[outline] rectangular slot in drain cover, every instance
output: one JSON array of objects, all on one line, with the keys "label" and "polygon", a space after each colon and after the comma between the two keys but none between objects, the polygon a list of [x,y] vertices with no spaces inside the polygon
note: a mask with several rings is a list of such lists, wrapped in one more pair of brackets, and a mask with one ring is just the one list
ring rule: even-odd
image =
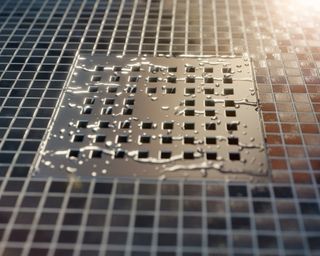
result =
[{"label": "rectangular slot in drain cover", "polygon": [[266,176],[268,167],[264,138],[255,86],[250,61],[245,58],[234,58],[204,57],[195,58],[183,57],[147,57],[87,55],[81,55],[77,60],[65,89],[61,103],[54,117],[46,140],[43,144],[35,168],[37,176],[55,176],[60,177],[71,175],[86,177],[95,176],[123,176],[193,178],[205,177],[214,179],[227,177]]}]

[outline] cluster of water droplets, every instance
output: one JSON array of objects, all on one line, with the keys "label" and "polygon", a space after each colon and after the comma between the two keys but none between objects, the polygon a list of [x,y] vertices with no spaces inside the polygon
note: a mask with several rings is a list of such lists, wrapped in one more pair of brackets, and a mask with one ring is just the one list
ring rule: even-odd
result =
[{"label": "cluster of water droplets", "polygon": [[[141,163],[161,165],[161,179],[165,178],[166,173],[171,173],[179,171],[199,171],[203,177],[207,177],[209,169],[223,173],[247,173],[243,170],[228,170],[223,163],[227,160],[220,156],[214,161],[207,161],[197,162],[193,164],[180,164],[184,158],[182,153],[171,157],[167,159],[162,159],[154,157],[140,158],[138,156],[139,150],[125,150],[122,144],[107,140],[103,146],[97,146],[92,142],[88,145],[79,148],[80,157],[69,157],[69,160],[75,162],[80,166],[89,161],[88,153],[94,150],[99,151],[111,158],[103,163],[107,167],[100,170],[101,174],[108,174],[108,165],[115,157],[116,151],[123,151],[125,155],[125,161],[132,160],[136,162]],[[185,72],[180,77],[176,77],[175,72],[170,72],[169,67],[152,63],[145,57],[131,59],[129,64],[121,68],[121,71],[114,71],[114,74],[121,74],[128,75],[132,71],[132,67],[146,67],[141,72],[149,72],[153,75],[157,75],[157,83],[163,83],[161,89],[163,97],[168,87],[169,78],[174,78],[175,83],[180,83],[189,78],[195,80],[197,87],[194,93],[185,93],[183,97],[197,98],[197,94],[201,94],[205,89],[205,79],[213,79],[212,88],[223,88],[224,79],[231,79],[236,82],[241,81],[253,82],[250,72],[248,72],[248,77],[240,78],[233,77],[235,73],[243,73],[243,68],[241,64],[236,65],[231,71],[221,76],[215,77],[209,73],[204,72],[199,76],[193,76]],[[117,87],[122,90],[114,95],[118,97],[125,93],[131,97],[135,96],[134,90],[138,90],[137,93],[145,93],[145,89],[150,77],[145,77],[143,87],[128,83],[124,85],[111,82],[89,82],[85,83],[86,86],[93,85],[106,92],[110,86]],[[204,66],[213,66],[232,67],[231,62],[224,56],[213,61],[208,58],[199,58],[198,67],[195,67],[196,71],[202,70]],[[58,134],[51,134],[52,137],[64,140],[81,132],[77,127],[76,119],[68,122],[68,128],[72,128],[68,133],[67,128],[62,128]],[[238,145],[238,150],[249,154],[250,149],[258,149],[261,151],[265,151],[264,144],[255,144],[255,137],[250,137],[250,143],[246,144],[240,142]],[[160,106],[161,111],[166,112],[171,111],[177,116],[183,116],[187,109],[184,105],[183,101],[178,102],[177,106],[165,105]],[[82,86],[76,86],[76,80],[71,80],[71,84],[66,88],[66,95],[70,94],[86,94],[89,92]],[[238,109],[242,105],[253,107],[258,111],[259,107],[258,101],[250,101],[246,98],[234,100],[234,107]],[[225,96],[223,91],[215,90],[214,94],[204,96],[225,108],[226,101],[219,96]],[[194,155],[194,159],[204,159],[204,151],[201,147],[205,142],[200,139],[196,139],[193,143],[197,149]],[[122,112],[111,114],[112,120],[108,125],[114,134],[118,132],[119,123],[117,117],[122,115]],[[93,133],[86,136],[93,141],[96,133],[100,132],[99,119],[95,122],[88,124],[86,128],[91,129]],[[62,109],[67,107],[79,110],[80,112],[85,111],[86,106],[69,101],[68,103],[61,106]],[[70,150],[60,150],[52,151],[44,151],[44,155],[57,156],[68,156]],[[96,69],[92,68],[88,68],[84,65],[76,66],[75,76],[81,71],[95,73]],[[135,126],[139,127],[141,117],[132,116],[122,122],[124,126],[126,123],[136,122]],[[71,174],[77,173],[77,167],[66,166],[62,164],[58,167],[65,170]],[[219,126],[221,122],[218,116],[222,114],[215,110],[215,115],[210,118]],[[152,103],[159,100],[159,97],[151,93],[146,93]],[[44,158],[43,162],[45,166],[52,168],[57,168],[51,161]],[[206,112],[202,109],[195,109],[194,116],[204,116]],[[226,141],[229,139],[225,136],[219,135],[215,136],[218,141]],[[133,142],[132,135],[132,127],[127,132],[129,136],[128,143]],[[171,137],[175,141],[183,141],[183,135]],[[114,67],[111,65],[105,65],[102,70],[111,71]],[[255,88],[250,88],[248,94],[254,97],[256,92]],[[163,134],[150,136],[152,140],[161,139]],[[93,97],[98,100],[104,101],[105,97],[100,99],[100,94]],[[263,173],[264,169],[263,163],[261,163],[260,173]],[[245,164],[248,161],[244,158],[239,161]],[[244,66],[249,66],[249,62],[246,58]],[[237,125],[241,125],[240,121],[231,121]],[[92,176],[98,175],[97,171],[92,171]],[[249,162],[253,163],[257,160],[253,157]],[[143,80],[143,76],[139,75],[138,80]],[[153,124],[153,129],[157,129],[157,124]],[[169,128],[166,132],[169,134],[172,132]],[[119,107],[118,102],[112,106]],[[242,127],[246,128],[248,124],[243,124]],[[184,57],[197,57],[199,56],[181,56]],[[184,67],[192,66],[186,63]],[[177,125],[184,129],[178,122]],[[218,150],[221,145],[216,145]],[[197,134],[198,130],[192,131]],[[137,145],[142,145],[139,141]],[[178,165],[174,163],[180,161]],[[130,107],[128,104],[124,107]],[[68,96],[66,98],[68,102]]]}]

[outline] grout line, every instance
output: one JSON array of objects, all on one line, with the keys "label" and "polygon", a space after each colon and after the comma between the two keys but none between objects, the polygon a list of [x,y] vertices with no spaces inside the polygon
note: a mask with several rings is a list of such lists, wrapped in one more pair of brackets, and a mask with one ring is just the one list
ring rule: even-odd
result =
[{"label": "grout line", "polygon": [[217,27],[218,29],[217,18],[217,11],[216,0],[214,0],[212,6],[212,13],[214,22],[213,27],[214,27],[215,43],[215,53],[218,57],[219,55],[218,38],[218,32]]},{"label": "grout line", "polygon": [[60,232],[63,227],[63,222],[65,215],[66,210],[68,201],[69,201],[71,189],[72,187],[72,183],[68,183],[66,190],[61,206],[58,216],[56,224],[54,227],[52,238],[49,246],[48,247],[48,252],[47,256],[54,256],[54,253],[57,248],[59,248],[58,244],[58,240]]},{"label": "grout line", "polygon": [[184,232],[183,227],[183,220],[184,206],[183,201],[184,203],[183,187],[184,183],[182,180],[178,182],[178,191],[179,189],[178,196],[178,206],[177,215],[176,213],[178,223],[177,224],[177,237],[176,252],[176,256],[182,256],[183,254],[183,249],[182,251],[183,245],[183,236]]},{"label": "grout line", "polygon": [[[225,212],[226,226],[226,230],[233,230],[232,228],[231,211],[230,207],[231,201],[230,203],[229,188],[229,184],[227,181],[224,185],[225,197]],[[228,255],[233,255],[235,254],[233,246],[232,233],[230,232],[229,231],[227,235]]]},{"label": "grout line", "polygon": [[129,39],[130,37],[131,32],[134,21],[134,18],[136,14],[137,4],[138,4],[138,0],[134,0],[134,2],[132,10],[129,24],[127,32],[123,50],[122,55],[125,55],[126,53],[127,48]]},{"label": "grout line", "polygon": [[163,12],[164,0],[160,0],[159,14],[158,15],[157,28],[155,40],[155,44],[153,54],[153,56],[157,56],[158,46],[159,39],[159,35],[161,28],[160,30],[161,26],[162,16]]},{"label": "grout line", "polygon": [[229,0],[225,0],[226,8],[226,12],[228,24],[229,30],[228,28],[230,40],[230,49],[231,55],[235,55],[233,42],[232,29],[231,19],[230,15],[230,11]]},{"label": "grout line", "polygon": [[[112,219],[114,203],[116,195],[116,191],[118,182],[118,179],[115,179],[112,184],[112,189],[110,195],[109,202],[105,224],[103,227],[103,231],[102,235],[101,240],[99,251],[99,256],[108,255],[104,252],[108,249],[108,243],[107,245],[110,229],[111,219]],[[109,228],[104,228],[107,227]]]},{"label": "grout line", "polygon": [[203,55],[203,0],[199,0],[199,21],[200,25],[199,23],[200,31],[200,55]]},{"label": "grout line", "polygon": [[81,252],[81,247],[83,246],[82,241],[84,237],[84,234],[87,229],[86,230],[87,226],[86,225],[88,218],[90,212],[91,214],[90,205],[92,201],[92,198],[94,190],[94,184],[95,186],[94,180],[91,180],[88,192],[86,195],[86,201],[81,222],[80,227],[77,227],[78,232],[77,239],[75,243],[73,256],[80,256]]},{"label": "grout line", "polygon": [[140,181],[137,179],[134,183],[134,190],[132,199],[132,203],[131,207],[129,224],[127,228],[128,231],[127,232],[128,234],[126,243],[125,248],[125,256],[130,256],[132,251],[132,247],[133,239],[135,228],[135,223],[137,208],[137,202],[139,195],[139,189]]},{"label": "grout line", "polygon": [[189,24],[190,20],[189,22],[190,10],[190,0],[186,0],[186,4],[185,19],[185,47],[184,54],[187,55],[189,51],[188,48],[189,32]]},{"label": "grout line", "polygon": [[154,217],[154,221],[152,233],[151,256],[156,256],[157,252],[159,232],[160,216],[161,190],[162,182],[163,181],[159,180],[158,181],[156,184],[156,193],[155,202]]},{"label": "grout line", "polygon": [[[251,214],[253,215],[249,216],[250,222],[250,229],[252,233],[250,234],[252,241],[253,246],[252,247],[253,253],[257,255],[259,251],[258,238],[257,240],[258,235],[257,232],[257,228],[255,220],[255,214],[253,206],[253,200],[251,190],[253,186],[248,186],[249,191],[247,191],[248,193],[248,202],[249,212],[253,213]],[[270,188],[269,189],[270,191]],[[269,200],[268,201],[269,203]]]},{"label": "grout line", "polygon": [[110,38],[109,46],[107,51],[107,55],[110,55],[115,37],[115,35],[117,31],[121,18],[121,16],[123,12],[125,1],[126,0],[121,0],[121,1],[117,17],[115,24],[114,29],[112,33],[111,40]]},{"label": "grout line", "polygon": [[202,194],[201,198],[202,206],[202,215],[201,213],[202,219],[202,255],[205,256],[209,255],[209,251],[208,232],[208,218],[207,199],[208,201],[207,194],[207,182],[205,181],[203,181],[201,185],[202,190],[201,192]]},{"label": "grout line", "polygon": [[173,54],[173,46],[174,36],[174,32],[176,16],[176,8],[177,2],[175,1],[173,1],[172,15],[171,24],[170,38],[169,55],[172,56]]},{"label": "grout line", "polygon": [[[49,189],[53,178],[49,177],[46,183],[43,191],[41,194],[41,199],[40,199],[38,207],[32,222],[31,225],[31,229],[26,240],[24,244],[23,250],[21,254],[21,256],[27,256],[30,251],[32,247],[32,242],[36,233],[37,229],[39,225],[40,218],[43,211],[46,200],[48,196]],[[28,227],[30,227],[29,224]]]},{"label": "grout line", "polygon": [[100,27],[99,28],[95,42],[93,48],[92,55],[96,53],[98,43],[102,36],[103,28],[106,23],[107,18],[109,14],[111,6],[113,2],[114,1],[109,1],[106,9],[105,10]]},{"label": "grout line", "polygon": [[138,55],[139,57],[142,53],[143,41],[145,37],[146,28],[148,19],[148,14],[150,10],[151,0],[148,0],[147,3],[147,5],[145,11],[145,16],[143,24],[143,29],[142,29],[140,42],[139,44]]}]

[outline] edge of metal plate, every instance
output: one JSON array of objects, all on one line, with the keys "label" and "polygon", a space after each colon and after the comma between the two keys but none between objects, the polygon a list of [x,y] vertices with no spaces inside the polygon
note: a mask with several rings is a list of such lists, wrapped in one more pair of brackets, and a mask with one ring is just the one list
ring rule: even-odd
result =
[{"label": "edge of metal plate", "polygon": [[[243,173],[222,173],[214,178],[209,178],[198,176],[199,177],[186,176],[180,175],[180,178],[175,175],[160,176],[156,178],[148,175],[127,176],[123,175],[112,175],[98,176],[97,178],[105,179],[116,178],[127,179],[129,180],[138,178],[149,179],[160,179],[164,180],[168,178],[170,180],[179,180],[183,179],[192,180],[204,180],[206,179],[212,181],[219,180],[232,181],[241,181],[264,182],[270,180],[270,166],[265,138],[265,130],[262,117],[261,108],[258,106],[259,123],[263,139],[263,144],[265,151],[266,163],[265,172],[255,175]],[[58,175],[51,175],[47,173],[44,173],[39,169],[41,160],[43,155],[55,122],[55,120],[59,112],[65,96],[65,93],[70,82],[79,59],[84,54],[78,54],[73,62],[59,99],[57,103],[52,117],[49,123],[48,128],[42,141],[29,174],[35,178],[40,178],[53,176],[62,178],[67,177],[74,180],[75,178],[84,180],[88,179],[92,179],[92,176],[88,175],[87,176],[68,173],[53,169],[52,172],[58,172]],[[257,104],[260,105],[258,96],[259,92],[256,83],[256,79],[254,73],[253,63],[251,58],[245,57],[245,58],[249,59],[251,72],[252,72],[253,84],[256,94]],[[211,55],[201,56],[193,55],[187,56],[181,55],[183,56],[167,56],[165,57],[188,58],[225,58],[229,56],[219,56]],[[127,58],[141,57],[142,56],[130,55],[126,55]],[[106,58],[111,57],[103,55]],[[234,56],[238,58],[242,56]],[[155,57],[154,55],[149,57]]]}]

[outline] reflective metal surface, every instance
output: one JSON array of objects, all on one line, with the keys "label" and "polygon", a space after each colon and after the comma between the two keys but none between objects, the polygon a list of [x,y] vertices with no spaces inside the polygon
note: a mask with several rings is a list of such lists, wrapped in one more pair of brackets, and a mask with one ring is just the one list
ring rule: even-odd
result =
[{"label": "reflective metal surface", "polygon": [[242,179],[247,180],[256,177],[267,177],[268,166],[256,90],[248,57],[239,58],[233,57],[226,58],[164,57],[120,57],[93,55],[80,55],[73,70],[62,101],[52,121],[48,136],[44,141],[34,173],[35,177],[42,176],[100,176],[105,177],[133,176],[152,177],[164,179],[169,177],[186,178]]}]

